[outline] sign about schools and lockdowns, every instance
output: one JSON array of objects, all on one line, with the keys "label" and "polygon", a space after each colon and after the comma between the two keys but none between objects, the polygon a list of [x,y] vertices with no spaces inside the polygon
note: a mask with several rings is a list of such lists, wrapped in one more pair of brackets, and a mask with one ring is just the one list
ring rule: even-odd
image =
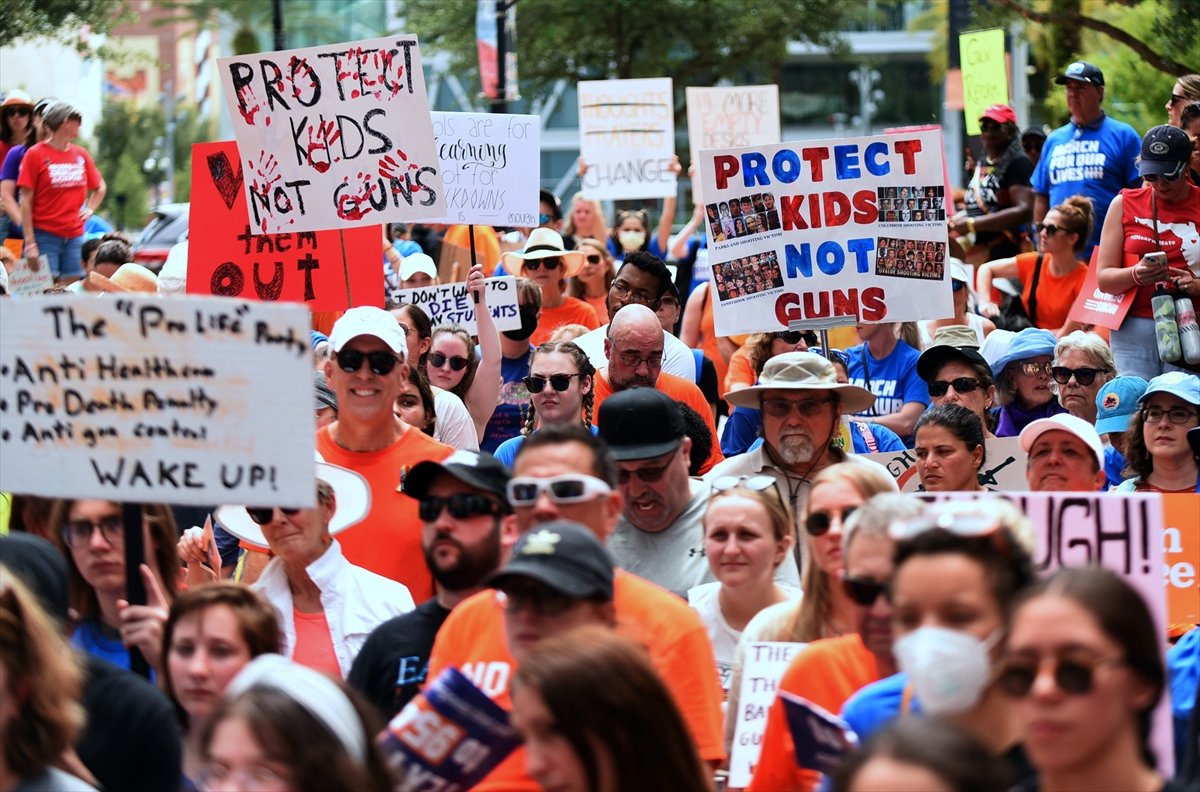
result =
[{"label": "sign about schools and lockdowns", "polygon": [[308,312],[300,305],[259,303],[212,297],[103,296],[92,299],[59,296],[0,303],[0,477],[1,490],[43,496],[206,505],[234,503],[304,507],[314,503],[312,364]]},{"label": "sign about schools and lockdowns", "polygon": [[[977,476],[980,485],[990,490],[1002,492],[1016,492],[1029,490],[1025,474],[1028,455],[1021,449],[1018,437],[985,439],[985,458]],[[902,451],[873,453],[861,455],[882,465],[892,474],[901,492],[924,492],[917,468],[917,458],[914,449]]]},{"label": "sign about schools and lockdowns", "polygon": [[245,170],[244,184],[253,233],[297,232],[438,218],[447,214],[446,198],[436,152],[417,38],[409,34],[371,40],[218,59],[219,72]]},{"label": "sign about schools and lockdowns", "polygon": [[[757,85],[722,87],[686,87],[687,120],[691,162],[698,163],[700,150],[733,148],[778,143],[781,138],[778,85]],[[693,179],[694,195],[699,196],[699,179]]]},{"label": "sign about schools and lockdowns", "polygon": [[244,170],[235,141],[197,144],[193,145],[190,220],[194,242],[188,246],[187,293],[233,297],[249,300],[303,302],[313,311],[339,311],[358,305],[383,306],[383,268],[378,264],[382,249],[382,230],[376,225],[339,230],[255,233],[244,197]]},{"label": "sign about schools and lockdowns", "polygon": [[799,642],[749,642],[745,647],[740,690],[737,705],[737,712],[726,712],[726,718],[733,718],[735,723],[729,768],[729,788],[740,788],[748,785],[760,755],[769,710],[775,698],[779,682],[791,661],[805,645]]},{"label": "sign about schools and lockdowns", "polygon": [[980,135],[979,118],[985,109],[994,104],[1009,104],[1009,93],[1003,28],[994,28],[964,33],[959,36],[959,42],[963,89],[963,107],[965,119],[965,130],[968,135]]},{"label": "sign about schools and lockdowns", "polygon": [[[473,335],[477,335],[476,305],[464,282],[456,282],[427,287],[394,291],[392,297],[400,304],[413,304],[421,307],[428,316],[434,328],[447,324],[458,324]],[[498,331],[519,329],[521,323],[518,308],[518,298],[515,278],[509,277],[487,278],[486,302]]]},{"label": "sign about schools and lockdowns", "polygon": [[447,216],[442,222],[503,226],[538,227],[540,172],[540,117],[533,115],[520,115],[432,112],[431,116],[442,178],[446,191]]},{"label": "sign about schools and lockdowns", "polygon": [[1162,496],[1164,520],[1164,569],[1167,600],[1167,621],[1173,624],[1200,624],[1200,576],[1197,571],[1200,564],[1200,514],[1197,509],[1196,496],[1187,494],[1166,494]]},{"label": "sign about schools and lockdowns", "polygon": [[663,198],[676,194],[676,177],[671,168],[674,151],[674,110],[672,80],[668,77],[626,80],[584,81],[577,83],[580,135],[580,156],[588,167],[581,181],[583,194],[589,198],[602,200],[611,199]]},{"label": "sign about schools and lockdowns", "polygon": [[871,323],[943,318],[953,314],[947,247],[947,211],[954,211],[944,183],[940,135],[933,130],[905,134],[790,143],[700,152],[700,165],[713,284],[715,288],[714,319],[718,336],[857,322]]}]

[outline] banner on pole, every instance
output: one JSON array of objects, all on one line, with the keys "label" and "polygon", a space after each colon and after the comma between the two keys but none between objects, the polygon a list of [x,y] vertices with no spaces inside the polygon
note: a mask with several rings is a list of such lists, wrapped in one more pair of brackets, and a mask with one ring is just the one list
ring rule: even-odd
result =
[{"label": "banner on pole", "polygon": [[587,173],[581,178],[582,190],[587,197],[600,200],[611,199],[663,198],[676,194],[676,175],[670,170],[675,149],[673,89],[670,77],[626,80],[582,81],[577,84],[578,94],[581,156],[587,166]]}]

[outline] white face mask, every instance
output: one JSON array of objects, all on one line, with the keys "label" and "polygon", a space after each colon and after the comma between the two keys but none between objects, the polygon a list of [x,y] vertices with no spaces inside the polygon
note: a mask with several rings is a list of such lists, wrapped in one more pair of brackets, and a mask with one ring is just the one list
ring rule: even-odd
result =
[{"label": "white face mask", "polygon": [[999,628],[983,642],[968,633],[927,625],[895,641],[894,653],[901,670],[910,678],[922,710],[933,715],[954,714],[968,710],[976,704],[991,679],[990,649],[1003,633]]},{"label": "white face mask", "polygon": [[632,252],[640,249],[645,242],[646,236],[644,232],[640,231],[622,231],[618,233],[618,239],[622,249],[626,252]]}]

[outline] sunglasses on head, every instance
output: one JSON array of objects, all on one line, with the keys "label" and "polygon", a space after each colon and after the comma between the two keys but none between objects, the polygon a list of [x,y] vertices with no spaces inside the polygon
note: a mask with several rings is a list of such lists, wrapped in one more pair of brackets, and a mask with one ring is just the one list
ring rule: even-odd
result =
[{"label": "sunglasses on head", "polygon": [[1040,233],[1043,232],[1048,236],[1053,236],[1060,230],[1066,230],[1054,224],[1037,223],[1035,227],[1036,231]]},{"label": "sunglasses on head", "polygon": [[815,511],[810,512],[805,519],[805,528],[809,535],[816,537],[824,535],[831,529],[835,515],[839,516],[842,526],[850,516],[857,510],[857,506],[850,506],[841,510]]},{"label": "sunglasses on head", "polygon": [[881,582],[868,578],[846,577],[841,580],[843,590],[850,599],[860,605],[868,607],[873,605],[881,594],[890,601],[891,595],[890,582]]},{"label": "sunglasses on head", "polygon": [[982,384],[979,379],[968,377],[960,377],[949,381],[943,380],[935,380],[929,383],[928,390],[931,397],[940,397],[945,396],[948,392],[950,387],[954,388],[956,392],[962,394],[976,391]]},{"label": "sunglasses on head", "polygon": [[[1103,665],[1123,665],[1125,661],[1118,658],[1099,658],[1089,661],[1078,659],[1064,659],[1060,658],[1055,660],[1053,677],[1058,690],[1070,695],[1084,695],[1093,689],[1096,669]],[[1022,698],[1028,695],[1037,678],[1040,667],[1040,660],[1010,660],[1001,671],[998,678],[1001,688],[1014,698]]]},{"label": "sunglasses on head", "polygon": [[428,364],[435,368],[441,368],[447,365],[454,371],[460,371],[466,368],[469,362],[466,357],[458,356],[448,356],[441,352],[434,352],[429,355]]},{"label": "sunglasses on head", "polygon": [[1098,373],[1103,373],[1107,370],[1088,367],[1083,367],[1076,369],[1072,369],[1061,366],[1054,366],[1051,371],[1053,379],[1060,385],[1065,385],[1070,381],[1073,376],[1078,384],[1082,386],[1087,386],[1092,385]]},{"label": "sunglasses on head", "polygon": [[1185,168],[1186,162],[1179,162],[1174,172],[1159,174],[1146,174],[1142,175],[1142,180],[1151,185],[1161,179],[1166,182],[1171,183],[1178,181],[1182,177]]},{"label": "sunglasses on head", "polygon": [[525,377],[523,381],[528,391],[532,394],[541,393],[544,389],[547,383],[557,392],[565,392],[570,386],[571,378],[583,376],[576,372],[575,374],[558,374],[547,377],[532,375]]},{"label": "sunglasses on head", "polygon": [[438,519],[444,509],[448,509],[452,519],[466,519],[479,516],[504,514],[508,508],[494,499],[483,495],[468,493],[457,493],[446,497],[431,496],[420,500],[418,506],[419,517],[424,522],[432,522]]},{"label": "sunglasses on head", "polygon": [[580,474],[567,474],[543,479],[530,477],[515,478],[509,481],[507,487],[508,502],[514,507],[526,507],[534,505],[542,493],[546,493],[551,501],[558,505],[567,505],[589,501],[599,495],[611,493],[611,488],[606,482],[591,476]]},{"label": "sunglasses on head", "polygon": [[561,260],[555,256],[541,259],[532,259],[526,260],[523,264],[523,269],[532,272],[537,272],[544,266],[547,271],[557,270],[561,264]]},{"label": "sunglasses on head", "polygon": [[711,491],[715,493],[728,491],[739,487],[751,491],[760,492],[773,490],[777,498],[781,498],[777,483],[771,475],[758,474],[756,475],[743,475],[739,476],[727,475],[718,477],[711,482]]},{"label": "sunglasses on head", "polygon": [[961,537],[974,538],[990,536],[999,530],[1000,524],[994,516],[983,513],[943,513],[932,516],[923,516],[910,520],[893,523],[889,529],[889,534],[895,541],[907,541],[929,530],[942,529]]},{"label": "sunglasses on head", "polygon": [[401,360],[390,352],[376,351],[366,353],[352,349],[344,349],[335,353],[339,368],[348,373],[355,373],[361,368],[364,360],[368,362],[371,371],[378,375],[388,375]]}]

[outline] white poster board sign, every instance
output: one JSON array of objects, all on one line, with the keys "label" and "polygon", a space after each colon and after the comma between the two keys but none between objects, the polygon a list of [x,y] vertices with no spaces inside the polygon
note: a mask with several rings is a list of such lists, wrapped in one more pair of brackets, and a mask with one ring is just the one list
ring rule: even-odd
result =
[{"label": "white poster board sign", "polygon": [[[444,324],[456,324],[462,326],[472,335],[477,335],[477,327],[474,300],[464,281],[427,287],[395,291],[392,296],[399,304],[413,304],[421,307],[428,316],[434,329]],[[503,277],[486,278],[487,289],[486,302],[498,331],[519,329],[521,324],[518,308],[518,298],[515,277]]]},{"label": "white poster board sign", "polygon": [[431,116],[442,178],[445,186],[448,215],[439,222],[532,227],[539,225],[540,149],[541,118],[534,115],[432,112]]},{"label": "white poster board sign", "polygon": [[303,507],[314,503],[314,424],[309,313],[302,304],[250,302],[212,297],[105,296],[92,299],[58,296],[0,303],[0,490],[44,496],[205,505],[233,503]]},{"label": "white poster board sign", "polygon": [[779,682],[792,659],[806,645],[802,643],[778,642],[750,642],[745,648],[737,713],[728,712],[725,717],[736,719],[729,766],[729,788],[740,788],[748,785],[759,757],[769,709],[775,697]]},{"label": "white poster board sign", "polygon": [[662,198],[676,194],[676,178],[670,166],[675,152],[673,87],[670,77],[624,80],[582,81],[577,84],[579,111],[581,157],[588,167],[581,180],[582,190],[586,197],[600,200],[613,199]]},{"label": "white poster board sign", "polygon": [[[690,161],[695,164],[700,163],[699,152],[703,150],[732,148],[779,143],[781,138],[778,85],[757,85],[751,86],[708,87],[686,87],[686,96]],[[696,176],[693,180],[693,195],[699,197],[700,179]]]},{"label": "white poster board sign", "polygon": [[699,164],[715,297],[714,320],[718,336],[862,322],[871,323],[943,318],[953,314],[947,247],[947,212],[953,212],[952,196],[946,195],[940,137],[935,131],[702,151]]},{"label": "white poster board sign", "polygon": [[218,59],[219,72],[245,171],[245,187],[253,233],[297,232],[445,217],[446,198],[435,147],[417,38],[407,34],[379,39]]},{"label": "white poster board sign", "polygon": [[[1027,455],[1020,447],[1019,437],[985,439],[985,460],[978,473],[979,483],[987,489],[1000,492],[1013,492],[1028,491],[1029,487],[1026,478]],[[916,452],[910,449],[905,451],[883,452],[860,455],[884,466],[893,476],[901,492],[923,492],[917,466]]]},{"label": "white poster board sign", "polygon": [[39,295],[53,287],[54,282],[47,256],[38,256],[38,269],[32,268],[28,259],[24,257],[18,258],[12,271],[8,277],[8,289],[11,296],[20,297]]}]

